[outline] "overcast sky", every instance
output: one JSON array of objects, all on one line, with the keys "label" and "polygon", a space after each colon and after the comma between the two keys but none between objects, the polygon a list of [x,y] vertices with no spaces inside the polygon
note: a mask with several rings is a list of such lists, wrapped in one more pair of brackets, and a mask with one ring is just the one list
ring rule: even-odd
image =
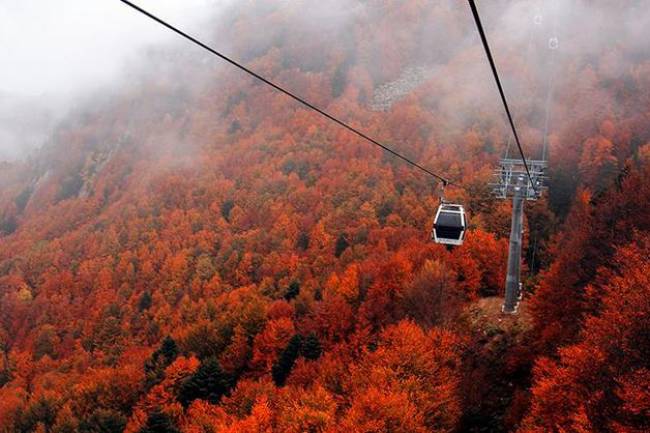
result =
[{"label": "overcast sky", "polygon": [[[30,96],[45,94],[78,92],[107,82],[118,74],[126,59],[144,45],[168,40],[175,37],[171,32],[141,15],[118,0],[0,0],[0,92]],[[134,0],[134,2],[170,21],[195,31],[202,15],[214,10],[210,5],[225,0]]]}]

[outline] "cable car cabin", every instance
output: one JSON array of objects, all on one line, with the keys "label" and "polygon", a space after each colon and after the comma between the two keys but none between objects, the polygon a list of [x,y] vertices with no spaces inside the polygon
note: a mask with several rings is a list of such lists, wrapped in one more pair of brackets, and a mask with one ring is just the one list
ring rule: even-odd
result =
[{"label": "cable car cabin", "polygon": [[467,225],[464,208],[460,205],[456,204],[443,203],[439,207],[436,214],[432,231],[432,239],[437,243],[449,245],[462,245],[464,238]]}]

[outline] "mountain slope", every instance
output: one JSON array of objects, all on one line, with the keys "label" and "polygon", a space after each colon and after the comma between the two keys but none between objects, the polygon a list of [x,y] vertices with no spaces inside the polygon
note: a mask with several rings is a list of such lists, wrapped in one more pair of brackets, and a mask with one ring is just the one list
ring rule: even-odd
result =
[{"label": "mountain slope", "polygon": [[[226,48],[249,66],[426,165],[449,174],[463,186],[447,193],[466,204],[474,223],[464,246],[450,250],[429,241],[429,230],[438,201],[435,182],[268,88],[183,43],[143,53],[148,63],[110,95],[100,95],[59,123],[48,144],[29,160],[3,165],[0,174],[0,431],[153,431],[156,425],[187,431],[486,431],[514,431],[526,413],[531,381],[531,369],[540,354],[556,356],[558,346],[579,341],[584,320],[555,332],[546,317],[571,318],[565,312],[596,313],[584,305],[554,302],[560,269],[570,273],[582,254],[593,268],[580,280],[560,287],[567,298],[576,291],[586,303],[597,299],[584,287],[623,243],[607,238],[608,218],[621,220],[626,233],[649,228],[632,217],[635,186],[616,192],[618,172],[627,165],[637,183],[647,162],[646,91],[649,53],[618,47],[622,72],[612,77],[608,57],[566,57],[556,66],[567,72],[558,78],[551,140],[551,197],[527,207],[526,245],[531,268],[549,270],[530,276],[532,326],[493,329],[494,309],[487,309],[486,322],[467,320],[478,305],[495,304],[503,286],[510,204],[489,199],[490,172],[507,145],[507,132],[466,10],[458,3],[408,1],[397,4],[363,2],[335,7],[261,2],[253,7],[233,7],[215,22],[213,44]],[[499,48],[510,51],[501,71],[511,77],[520,126],[532,153],[540,149],[546,76],[524,66],[524,38],[509,45],[504,33],[492,28]],[[414,67],[435,71],[384,112],[372,111],[373,95]],[[604,204],[592,209],[594,231],[573,232],[573,215],[559,232],[555,214],[579,214],[589,193],[573,195],[578,187],[626,205],[623,215]],[[444,34],[456,43],[431,45]],[[534,406],[544,396],[533,388]],[[499,372],[486,359],[505,365]]]}]

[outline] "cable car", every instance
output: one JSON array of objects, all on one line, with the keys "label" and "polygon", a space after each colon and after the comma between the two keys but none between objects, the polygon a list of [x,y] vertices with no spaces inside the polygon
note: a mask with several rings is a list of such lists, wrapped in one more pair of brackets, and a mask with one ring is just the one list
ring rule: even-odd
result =
[{"label": "cable car", "polygon": [[448,203],[443,202],[438,208],[435,218],[431,236],[433,240],[437,243],[449,245],[462,245],[467,227],[467,222],[465,212],[463,206],[458,204]]}]

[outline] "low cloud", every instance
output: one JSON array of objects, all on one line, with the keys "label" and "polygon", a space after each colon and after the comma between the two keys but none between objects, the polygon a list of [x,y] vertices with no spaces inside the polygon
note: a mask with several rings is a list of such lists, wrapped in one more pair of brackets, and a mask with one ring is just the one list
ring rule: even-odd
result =
[{"label": "low cloud", "polygon": [[[173,33],[142,15],[118,0],[23,0],[0,2],[0,120],[0,160],[17,158],[42,143],[57,120],[61,119],[76,100],[96,90],[108,87],[124,77],[127,64],[135,64],[139,53],[147,46],[170,43],[178,38]],[[206,26],[202,26],[225,0],[134,0],[135,3],[173,23],[183,27],[199,35],[207,35]]]}]

